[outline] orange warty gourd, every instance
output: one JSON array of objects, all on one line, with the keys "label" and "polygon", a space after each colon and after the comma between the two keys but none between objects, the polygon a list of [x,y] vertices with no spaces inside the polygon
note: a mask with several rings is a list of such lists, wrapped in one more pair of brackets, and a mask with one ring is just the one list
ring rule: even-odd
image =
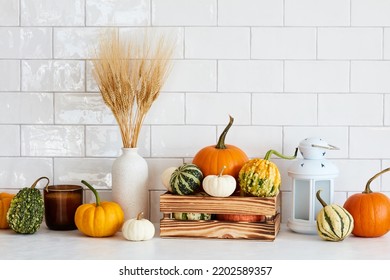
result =
[{"label": "orange warty gourd", "polygon": [[75,215],[75,224],[79,231],[88,236],[93,237],[106,237],[114,235],[122,226],[124,221],[124,213],[120,205],[114,202],[103,201],[101,202],[98,192],[88,183],[83,180],[81,182],[87,186],[94,194],[96,198],[96,203],[86,204],[80,205],[77,209]]},{"label": "orange warty gourd", "polygon": [[225,166],[224,175],[230,175],[237,179],[240,170],[244,163],[248,161],[248,157],[245,152],[241,149],[233,145],[225,144],[225,139],[228,132],[233,123],[234,119],[232,116],[229,116],[230,119],[228,124],[220,136],[218,141],[216,145],[211,145],[204,148],[197,152],[192,162],[200,168],[204,176],[205,177],[209,175],[216,175],[220,173],[221,169]]},{"label": "orange warty gourd", "polygon": [[370,183],[377,177],[386,172],[390,171],[390,168],[387,168],[373,176],[367,183],[365,189],[362,193],[351,195],[344,204],[344,208],[351,214],[354,220],[354,228],[352,232],[355,236],[362,237],[379,237],[387,233],[390,229],[390,198],[379,192],[373,192],[370,188]]},{"label": "orange warty gourd", "polygon": [[9,225],[6,218],[8,210],[10,206],[11,201],[15,194],[11,194],[3,192],[1,193],[0,194],[0,229],[5,229],[9,228]]}]

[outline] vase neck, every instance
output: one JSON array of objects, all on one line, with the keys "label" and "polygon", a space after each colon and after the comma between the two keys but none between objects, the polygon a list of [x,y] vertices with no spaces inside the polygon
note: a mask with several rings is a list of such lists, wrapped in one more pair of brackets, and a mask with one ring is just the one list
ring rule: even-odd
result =
[{"label": "vase neck", "polygon": [[123,148],[122,146],[121,151],[122,149],[122,154],[138,154],[138,148]]}]

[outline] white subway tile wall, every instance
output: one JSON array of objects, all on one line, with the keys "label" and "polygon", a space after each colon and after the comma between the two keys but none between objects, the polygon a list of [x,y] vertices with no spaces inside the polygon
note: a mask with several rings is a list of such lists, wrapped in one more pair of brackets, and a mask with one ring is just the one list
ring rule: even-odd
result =
[{"label": "white subway tile wall", "polygon": [[[390,43],[390,0],[120,0],[116,1],[94,0],[0,0],[0,191],[15,192],[22,187],[30,185],[37,177],[46,176],[54,183],[80,183],[81,179],[88,180],[101,190],[105,198],[110,199],[112,161],[120,154],[122,143],[116,120],[102,100],[92,73],[92,61],[99,36],[108,30],[115,29],[122,39],[139,30],[168,34],[174,41],[173,68],[161,93],[146,117],[138,143],[140,154],[148,161],[150,177],[148,183],[151,218],[156,222],[159,218],[158,197],[164,190],[160,177],[164,169],[190,161],[197,151],[206,146],[214,144],[227,123],[229,114],[236,119],[226,139],[227,143],[240,147],[251,157],[263,157],[270,148],[290,155],[302,139],[312,136],[323,138],[341,150],[329,152],[328,158],[340,168],[340,174],[335,180],[335,201],[342,204],[349,195],[360,192],[369,178],[390,165]],[[283,221],[290,216],[292,183],[287,171],[292,162],[274,158],[282,174]],[[390,194],[390,174],[385,174],[372,183],[373,190]],[[89,193],[85,201],[93,201]]]}]

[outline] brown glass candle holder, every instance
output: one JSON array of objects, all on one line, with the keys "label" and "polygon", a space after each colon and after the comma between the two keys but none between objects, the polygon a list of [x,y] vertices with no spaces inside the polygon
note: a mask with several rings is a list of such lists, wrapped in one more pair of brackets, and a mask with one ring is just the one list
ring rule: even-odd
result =
[{"label": "brown glass candle holder", "polygon": [[76,185],[51,185],[43,189],[44,194],[45,216],[45,221],[48,228],[52,230],[72,230],[77,229],[74,220],[75,213],[77,208],[83,203],[83,190],[82,186]]}]

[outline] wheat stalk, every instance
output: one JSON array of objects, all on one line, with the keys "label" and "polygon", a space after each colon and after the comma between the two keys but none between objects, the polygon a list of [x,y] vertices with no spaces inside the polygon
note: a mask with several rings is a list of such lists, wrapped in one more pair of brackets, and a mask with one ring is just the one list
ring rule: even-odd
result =
[{"label": "wheat stalk", "polygon": [[145,35],[142,43],[136,40],[120,41],[117,32],[111,31],[108,35],[104,36],[100,39],[96,53],[96,57],[93,61],[94,70],[93,74],[98,85],[104,102],[111,110],[119,126],[124,148],[132,148],[137,147],[137,142],[142,125],[146,115],[154,102],[157,98],[171,68],[171,57],[175,46],[162,35],[158,39],[155,46],[152,46],[149,36]]}]

